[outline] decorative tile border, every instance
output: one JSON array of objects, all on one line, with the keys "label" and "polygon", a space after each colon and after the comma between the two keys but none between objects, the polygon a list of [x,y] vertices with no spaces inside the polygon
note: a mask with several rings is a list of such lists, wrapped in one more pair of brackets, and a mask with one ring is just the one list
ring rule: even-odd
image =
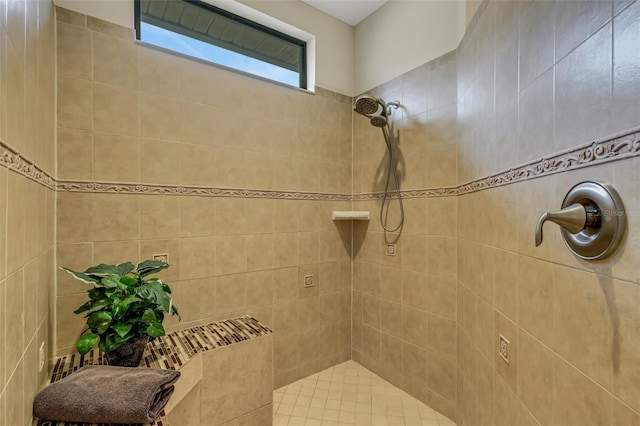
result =
[{"label": "decorative tile border", "polygon": [[[633,157],[640,155],[640,126],[585,144],[502,171],[458,186],[409,190],[401,190],[402,198],[419,198],[456,196],[502,186],[513,183]],[[358,201],[382,199],[383,193],[374,193],[348,194],[227,188],[165,185],[78,181],[56,180],[34,164],[6,145],[0,142],[0,165],[8,168],[48,188],[63,192],[136,194],[141,195],[174,195],[279,199],[304,200]]]},{"label": "decorative tile border", "polygon": [[141,184],[71,181],[59,180],[56,186],[57,191],[76,192],[138,194],[145,195],[185,195],[219,197],[264,198],[307,200],[326,200],[351,201],[351,196],[347,194],[306,192],[261,190],[208,187]]},{"label": "decorative tile border", "polygon": [[56,184],[55,179],[32,162],[7,145],[0,141],[0,165],[16,172],[36,182],[41,184],[50,189],[55,189]]},{"label": "decorative tile border", "polygon": [[[456,196],[507,185],[513,183],[610,162],[640,156],[640,127],[629,130],[560,152],[554,155],[531,161],[519,166],[490,175],[458,186],[418,190],[406,190],[401,192],[403,198],[416,198],[450,196]],[[354,194],[352,198],[355,201],[378,199],[383,197],[383,193],[369,193],[367,194]]]}]

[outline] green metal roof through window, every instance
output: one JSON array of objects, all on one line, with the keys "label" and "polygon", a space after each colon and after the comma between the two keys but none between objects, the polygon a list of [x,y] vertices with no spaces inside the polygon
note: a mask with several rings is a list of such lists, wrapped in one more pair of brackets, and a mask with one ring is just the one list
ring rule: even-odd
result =
[{"label": "green metal roof through window", "polygon": [[180,0],[140,0],[141,21],[232,51],[287,69],[300,72],[302,66],[302,47],[305,43],[298,40],[214,7],[205,3]]}]

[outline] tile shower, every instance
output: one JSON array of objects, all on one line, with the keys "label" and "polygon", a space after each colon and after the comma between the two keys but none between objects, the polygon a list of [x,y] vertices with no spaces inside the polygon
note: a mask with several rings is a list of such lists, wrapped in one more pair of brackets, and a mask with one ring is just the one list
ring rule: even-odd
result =
[{"label": "tile shower", "polygon": [[[135,45],[131,30],[58,8],[45,1],[0,1],[0,100],[0,132],[3,154],[0,158],[0,320],[0,417],[7,424],[27,424],[32,396],[46,377],[38,372],[38,342],[45,341],[50,356],[69,352],[82,325],[70,312],[80,303],[82,288],[55,272],[54,263],[78,269],[93,263],[143,259],[155,253],[168,253],[173,267],[165,272],[185,316],[173,329],[248,312],[274,329],[274,384],[278,388],[351,359],[460,424],[634,424],[640,422],[640,336],[640,276],[637,271],[639,243],[637,132],[621,133],[640,125],[640,2],[628,1],[586,2],[483,2],[458,49],[371,90],[373,94],[404,104],[394,116],[399,139],[398,158],[405,198],[406,224],[401,234],[384,234],[375,219],[367,224],[331,222],[331,210],[370,210],[375,218],[381,201],[370,194],[380,190],[385,145],[379,130],[351,112],[351,98],[320,89],[315,97]],[[533,227],[540,212],[556,208],[567,190],[579,181],[593,178],[608,180],[618,189],[629,213],[628,235],[615,257],[597,263],[579,262],[566,250],[556,229],[547,232],[543,246],[533,247]],[[499,334],[510,340],[511,360],[507,366],[496,353]],[[302,288],[303,275],[315,275],[317,286]],[[386,256],[386,243],[396,244],[396,256]],[[7,326],[24,314],[23,328]]]}]

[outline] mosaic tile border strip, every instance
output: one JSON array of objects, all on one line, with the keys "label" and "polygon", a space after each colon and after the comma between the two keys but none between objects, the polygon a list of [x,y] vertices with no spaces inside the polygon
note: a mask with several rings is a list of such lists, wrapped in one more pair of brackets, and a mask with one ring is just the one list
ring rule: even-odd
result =
[{"label": "mosaic tile border strip", "polygon": [[[145,350],[141,364],[144,367],[177,370],[198,353],[271,334],[271,330],[249,315],[237,318],[218,321],[207,324],[173,332],[158,338],[148,344]],[[86,365],[107,365],[106,357],[98,349],[94,349],[85,355],[73,354],[58,358],[53,369],[50,382],[61,380]],[[37,426],[104,426],[95,424],[81,423],[71,423],[40,420]],[[157,426],[163,426],[163,413],[152,425]]]},{"label": "mosaic tile border strip", "polygon": [[46,172],[40,168],[33,162],[23,156],[18,152],[1,141],[0,142],[0,165],[16,172],[37,183],[41,184],[50,189],[55,190],[56,184],[55,179]]}]

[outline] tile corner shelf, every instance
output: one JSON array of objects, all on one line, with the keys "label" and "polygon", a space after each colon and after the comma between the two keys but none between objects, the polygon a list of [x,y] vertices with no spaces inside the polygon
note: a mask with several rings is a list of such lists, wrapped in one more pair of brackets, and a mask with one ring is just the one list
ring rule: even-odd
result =
[{"label": "tile corner shelf", "polygon": [[370,220],[370,211],[333,211],[332,216],[333,220]]}]

